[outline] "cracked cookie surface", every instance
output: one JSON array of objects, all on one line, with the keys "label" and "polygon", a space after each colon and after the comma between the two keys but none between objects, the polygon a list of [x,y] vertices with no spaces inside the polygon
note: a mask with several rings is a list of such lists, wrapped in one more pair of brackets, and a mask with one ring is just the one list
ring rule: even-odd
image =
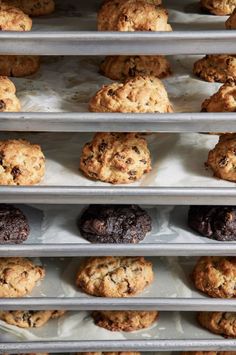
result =
[{"label": "cracked cookie surface", "polygon": [[15,86],[12,81],[5,76],[0,76],[0,112],[19,112],[21,109],[21,105],[19,100],[16,96],[16,90]]},{"label": "cracked cookie surface", "polygon": [[54,0],[4,0],[4,1],[7,5],[14,6],[18,8],[24,12],[26,14],[33,17],[39,16],[48,15],[54,12],[55,8],[55,4]]},{"label": "cracked cookie surface", "polygon": [[231,55],[224,54],[220,55],[208,55],[194,63],[193,73],[197,76],[206,81],[211,82],[223,82],[221,83],[230,82],[236,82],[236,55]]},{"label": "cracked cookie surface", "polygon": [[236,336],[236,313],[234,312],[200,312],[197,317],[198,321],[203,327],[216,334],[218,334],[222,335],[226,337],[230,337],[235,338]]},{"label": "cracked cookie surface", "polygon": [[101,6],[98,13],[98,30],[101,31],[172,31],[171,27],[168,23],[168,11],[159,5],[160,1],[132,0],[106,0]]},{"label": "cracked cookie surface", "polygon": [[18,326],[16,327],[23,328],[37,328],[41,327],[47,323],[50,319],[54,319],[60,317],[64,315],[65,311],[53,311],[47,310],[49,311],[0,311],[0,319],[11,325]]},{"label": "cracked cookie surface", "polygon": [[170,75],[171,73],[170,63],[168,61],[164,56],[137,56],[107,56],[101,64],[100,69],[101,73],[105,76],[113,80],[117,80],[122,81],[129,77],[133,77],[141,75],[144,76],[148,76],[148,75],[160,78],[164,78]]},{"label": "cracked cookie surface", "polygon": [[44,175],[45,171],[45,158],[43,154],[39,145],[32,144],[27,141],[19,139],[20,140],[14,140],[0,141],[0,185],[31,185],[39,183],[42,179]]},{"label": "cracked cookie surface", "polygon": [[196,288],[212,297],[219,298],[236,298],[236,258],[234,257],[206,256],[208,257],[201,257],[198,261],[193,271],[192,277],[194,284]]},{"label": "cracked cookie surface", "polygon": [[76,281],[77,286],[87,293],[95,296],[104,297],[127,297],[135,295],[141,292],[153,282],[153,276],[152,263],[141,257],[98,257],[96,258],[90,258],[82,264],[77,274]]},{"label": "cracked cookie surface", "polygon": [[89,105],[89,110],[93,112],[106,112],[143,113],[153,112],[168,113],[173,112],[173,109],[168,97],[166,90],[162,82],[158,78],[152,77],[138,76],[133,78],[129,78],[123,83],[115,82],[108,85],[104,85],[91,99]]},{"label": "cracked cookie surface", "polygon": [[4,3],[0,3],[0,31],[30,31],[32,27],[32,21],[29,16],[22,11],[16,7],[8,5]]},{"label": "cracked cookie surface", "polygon": [[0,258],[0,297],[21,297],[30,294],[36,285],[38,281],[43,279],[45,275],[45,271],[43,267],[34,264],[31,260],[24,258]]},{"label": "cracked cookie surface", "polygon": [[135,133],[97,133],[91,142],[86,144],[83,148],[80,163],[80,168],[86,176],[93,179],[111,183],[114,184],[128,184],[140,179],[145,174],[151,171],[151,158],[146,139]]},{"label": "cracked cookie surface", "polygon": [[230,15],[234,10],[236,6],[236,0],[202,0],[200,1],[201,7],[205,10],[206,10],[212,14],[219,16],[223,16]]},{"label": "cracked cookie surface", "polygon": [[234,11],[226,22],[226,28],[229,29],[236,29],[236,7]]},{"label": "cracked cookie surface", "polygon": [[0,75],[4,76],[17,77],[22,77],[34,74],[36,72],[37,72],[40,66],[40,61],[39,57],[35,56],[24,56],[8,55],[4,56],[0,55]]},{"label": "cracked cookie surface", "polygon": [[202,105],[202,111],[205,112],[236,112],[236,82],[232,83],[227,83],[221,86],[217,93],[216,93],[210,97],[211,98],[205,100]]},{"label": "cracked cookie surface", "polygon": [[129,332],[143,329],[148,328],[157,320],[158,315],[158,311],[100,311],[92,312],[92,316],[96,325],[111,331],[120,331]]}]

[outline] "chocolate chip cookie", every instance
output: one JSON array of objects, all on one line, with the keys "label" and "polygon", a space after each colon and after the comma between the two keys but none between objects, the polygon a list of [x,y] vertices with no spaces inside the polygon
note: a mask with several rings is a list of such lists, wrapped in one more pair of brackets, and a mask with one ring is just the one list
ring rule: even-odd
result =
[{"label": "chocolate chip cookie", "polygon": [[96,325],[111,331],[119,331],[130,332],[148,328],[157,320],[158,315],[158,311],[99,311],[92,312],[92,316]]},{"label": "chocolate chip cookie", "polygon": [[202,111],[205,112],[236,112],[236,82],[230,82],[232,83],[227,83],[221,86],[217,93],[216,93],[210,97],[211,98],[205,100],[202,105]]},{"label": "chocolate chip cookie", "polygon": [[55,8],[55,4],[54,0],[4,0],[4,3],[8,4],[8,5],[17,7],[21,10],[26,14],[33,17],[39,16],[48,15],[54,12]]},{"label": "chocolate chip cookie", "polygon": [[50,311],[0,311],[0,319],[11,325],[18,326],[16,327],[23,328],[37,328],[41,327],[47,323],[50,319],[54,319],[60,317],[64,315],[65,311],[52,311],[48,310]]},{"label": "chocolate chip cookie", "polygon": [[10,80],[5,76],[0,76],[0,112],[19,112],[21,109],[21,105],[19,100],[16,96],[16,90],[15,86],[11,80]]},{"label": "chocolate chip cookie", "polygon": [[83,237],[93,243],[137,243],[144,239],[146,235],[151,229],[151,219],[147,212],[136,205],[90,205],[83,213],[79,221],[79,228]]},{"label": "chocolate chip cookie", "polygon": [[113,112],[136,113],[140,112],[145,113],[151,112],[168,113],[173,112],[173,109],[168,97],[166,90],[162,82],[157,77],[141,76],[135,76],[137,77],[127,79],[124,83],[116,82],[108,85],[104,85],[91,99],[89,105],[89,110],[93,112]]},{"label": "chocolate chip cookie", "polygon": [[26,217],[21,210],[10,205],[6,205],[0,204],[0,244],[19,244],[25,241],[28,237],[30,232],[30,228]]},{"label": "chocolate chip cookie", "polygon": [[146,260],[142,257],[96,257],[87,259],[81,266],[76,277],[76,285],[88,294],[101,297],[128,297],[133,296],[141,292],[153,282],[153,276],[152,263]]},{"label": "chocolate chip cookie", "polygon": [[234,312],[200,312],[197,318],[200,324],[205,328],[209,330],[213,333],[221,335],[227,338],[229,337],[234,338],[236,337],[236,313]]},{"label": "chocolate chip cookie", "polygon": [[203,9],[209,12],[214,15],[220,16],[224,16],[229,15],[233,12],[235,7],[236,7],[236,0],[201,0],[200,2],[202,9]]},{"label": "chocolate chip cookie", "polygon": [[38,281],[43,279],[45,275],[45,271],[43,267],[36,265],[28,259],[24,258],[0,258],[0,297],[5,297],[9,298],[16,297],[21,297],[30,294],[36,285]]},{"label": "chocolate chip cookie", "polygon": [[9,5],[5,3],[1,2],[0,5],[0,31],[30,31],[32,27],[32,21],[29,16],[22,11],[18,8],[14,6]]},{"label": "chocolate chip cookie", "polygon": [[22,77],[26,76],[31,75],[37,72],[40,66],[40,61],[39,57],[35,56],[20,56],[12,55],[4,56],[0,55],[0,75],[5,76],[18,77]]},{"label": "chocolate chip cookie", "polygon": [[236,7],[234,11],[226,22],[226,28],[228,29],[232,29],[230,30],[236,29]]},{"label": "chocolate chip cookie", "polygon": [[201,257],[198,261],[193,271],[192,277],[194,284],[196,288],[212,297],[219,298],[236,298],[236,291],[235,287],[236,283],[236,257],[207,256],[208,257]]},{"label": "chocolate chip cookie", "polygon": [[151,158],[146,139],[135,133],[97,133],[91,142],[86,144],[83,148],[80,163],[80,169],[86,176],[93,179],[111,183],[114,184],[127,184],[139,180],[145,174],[151,171]]},{"label": "chocolate chip cookie", "polygon": [[33,144],[25,140],[18,139],[20,140],[12,140],[0,141],[0,185],[32,185],[36,184],[40,182],[44,176],[45,170],[45,158],[39,145]]}]

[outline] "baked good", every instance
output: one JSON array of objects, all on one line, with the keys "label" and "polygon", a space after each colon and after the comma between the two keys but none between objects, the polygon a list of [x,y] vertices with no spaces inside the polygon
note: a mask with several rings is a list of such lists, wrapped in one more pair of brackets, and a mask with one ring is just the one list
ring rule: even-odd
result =
[{"label": "baked good", "polygon": [[23,328],[37,328],[41,327],[47,323],[50,319],[54,319],[60,317],[64,315],[65,311],[53,311],[47,310],[49,311],[0,311],[0,319],[11,325],[18,326],[16,327]]},{"label": "baked good", "polygon": [[168,61],[164,56],[138,56],[140,55],[132,56],[123,56],[107,56],[102,62],[100,68],[100,72],[105,76],[113,80],[118,80],[122,81],[129,77],[133,77],[141,75],[146,76],[154,76],[160,78],[164,78],[170,75],[171,73],[170,63]]},{"label": "baked good", "polygon": [[48,15],[55,11],[55,4],[54,0],[4,0],[4,3],[8,4],[8,5],[17,7],[21,10],[26,14],[33,17],[35,16],[39,16]]},{"label": "baked good", "polygon": [[202,79],[209,82],[223,82],[221,83],[230,82],[235,82],[236,78],[236,55],[223,54],[221,55],[208,55],[203,58],[199,60],[194,64],[193,73],[198,76]]},{"label": "baked good", "polygon": [[219,298],[236,298],[236,291],[235,287],[236,281],[236,257],[207,256],[205,257],[201,257],[196,264],[192,274],[193,281],[196,288],[212,297]]},{"label": "baked good", "polygon": [[0,74],[1,76],[22,77],[34,74],[36,72],[37,72],[40,66],[40,61],[39,57],[35,56],[25,56],[9,55],[3,56],[5,55],[0,55]]},{"label": "baked good", "polygon": [[225,337],[232,337],[232,338],[236,337],[236,313],[234,312],[199,312],[197,318],[200,324],[205,328],[209,330],[213,333],[222,335]]},{"label": "baked good", "polygon": [[150,217],[147,212],[136,205],[90,205],[83,213],[79,221],[79,228],[83,237],[93,243],[137,243],[144,239],[146,235],[151,229],[152,222]]},{"label": "baked good", "polygon": [[188,217],[188,223],[189,227],[196,231],[203,236],[221,241],[236,241],[236,207],[232,206],[190,206]]},{"label": "baked good", "polygon": [[25,241],[28,237],[30,232],[30,228],[26,217],[21,210],[10,205],[6,205],[0,204],[0,244],[19,244]]},{"label": "baked good", "polygon": [[158,315],[158,311],[96,311],[92,312],[92,316],[96,325],[111,331],[120,331],[129,332],[147,328],[151,326],[157,319]]},{"label": "baked good", "polygon": [[232,29],[230,30],[236,29],[236,7],[234,11],[226,22],[226,28],[228,29]]},{"label": "baked good", "polygon": [[210,151],[208,155],[207,166],[213,170],[215,176],[221,179],[231,181],[236,181],[236,157],[235,153],[236,149],[236,134],[225,134],[220,137],[219,141],[216,145],[215,148]]},{"label": "baked good", "polygon": [[128,352],[125,351],[121,352],[86,352],[78,353],[75,355],[141,355],[141,353],[139,352]]},{"label": "baked good", "polygon": [[115,82],[104,86],[91,98],[89,105],[89,110],[93,112],[113,112],[136,113],[158,112],[163,113],[173,112],[173,109],[170,103],[167,93],[163,84],[158,78],[145,76],[137,76],[133,78],[129,78],[123,83]]},{"label": "baked good", "polygon": [[157,5],[160,1],[132,0],[106,0],[101,6],[99,10],[97,19],[98,21],[98,30],[101,31],[172,31],[171,27],[168,23],[168,14],[167,10],[162,7]]},{"label": "baked good", "polygon": [[221,16],[223,16],[230,15],[233,11],[236,6],[236,0],[200,0],[200,2],[202,9],[207,11],[214,15]]},{"label": "baked good", "polygon": [[0,297],[5,297],[9,298],[16,297],[21,297],[31,293],[33,289],[36,285],[38,281],[43,279],[45,275],[45,271],[43,267],[36,265],[30,260],[25,258],[20,258],[16,257],[14,258],[0,258]]},{"label": "baked good", "polygon": [[0,31],[30,31],[32,27],[32,21],[29,16],[22,11],[20,9],[2,2],[0,2]]},{"label": "baked good", "polygon": [[0,76],[0,112],[17,112],[21,110],[21,106],[19,101],[15,94],[16,90],[15,86],[11,80],[10,80],[5,76]]},{"label": "baked good", "polygon": [[32,144],[25,140],[17,139],[19,140],[12,140],[0,141],[0,185],[31,185],[39,183],[42,179],[44,175],[45,171],[45,158],[43,154],[39,145]]},{"label": "baked good", "polygon": [[121,184],[130,183],[140,179],[144,174],[151,171],[151,160],[150,153],[148,149],[146,139],[135,133],[96,133],[91,142],[86,144],[83,149],[80,161],[80,168],[85,175],[90,178],[114,184]]},{"label": "baked good", "polygon": [[126,297],[133,296],[143,291],[146,287],[152,283],[153,279],[152,263],[146,260],[142,257],[115,257],[110,256],[106,257],[96,257],[87,259],[81,266],[76,277],[76,285],[88,294],[101,297]]},{"label": "baked good", "polygon": [[236,112],[236,80],[235,82],[227,83],[221,86],[217,93],[216,93],[210,97],[211,98],[205,100],[202,105],[202,111],[205,112]]}]

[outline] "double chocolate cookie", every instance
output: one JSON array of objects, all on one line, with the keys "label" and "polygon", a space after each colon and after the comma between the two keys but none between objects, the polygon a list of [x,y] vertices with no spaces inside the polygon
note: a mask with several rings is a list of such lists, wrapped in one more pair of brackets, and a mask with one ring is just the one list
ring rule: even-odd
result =
[{"label": "double chocolate cookie", "polygon": [[79,228],[83,237],[93,243],[137,243],[144,239],[146,235],[151,229],[151,218],[146,211],[135,205],[90,205],[83,213],[79,221]]}]

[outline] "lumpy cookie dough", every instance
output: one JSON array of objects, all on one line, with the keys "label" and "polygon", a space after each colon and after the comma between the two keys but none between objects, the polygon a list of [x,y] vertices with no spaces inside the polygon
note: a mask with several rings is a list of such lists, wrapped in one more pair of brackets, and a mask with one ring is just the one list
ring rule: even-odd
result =
[{"label": "lumpy cookie dough", "polygon": [[211,168],[214,173],[214,176],[224,180],[235,182],[236,180],[236,157],[235,153],[236,149],[236,134],[225,134],[220,137],[219,141],[216,145],[215,148],[210,151],[208,155],[208,159],[206,165]]},{"label": "lumpy cookie dough", "polygon": [[157,5],[160,1],[154,2],[149,2],[145,0],[106,0],[102,5],[98,13],[98,30],[101,31],[172,31],[171,27],[168,23],[168,14],[167,10],[162,7]]},{"label": "lumpy cookie dough", "polygon": [[133,78],[129,78],[123,83],[115,82],[108,85],[104,85],[94,96],[90,101],[89,106],[89,110],[93,112],[113,112],[136,113],[146,113],[150,112],[169,113],[174,111],[168,97],[166,90],[162,82],[158,78],[145,76],[138,76]]},{"label": "lumpy cookie dough", "polygon": [[158,315],[157,311],[116,311],[96,311],[92,313],[92,316],[96,325],[111,331],[119,331],[130,332],[148,328],[157,320]]},{"label": "lumpy cookie dough", "polygon": [[188,223],[189,227],[196,231],[203,236],[221,241],[236,241],[236,207],[232,206],[191,206],[189,210],[188,217]]},{"label": "lumpy cookie dough", "polygon": [[234,11],[226,22],[226,28],[228,29],[232,29],[230,30],[236,29],[236,7]]},{"label": "lumpy cookie dough", "polygon": [[31,260],[24,258],[19,258],[0,258],[0,297],[5,297],[9,298],[16,297],[21,297],[30,294],[36,285],[38,281],[43,279],[45,275],[45,271],[43,267],[34,264]]},{"label": "lumpy cookie dough", "polygon": [[80,170],[88,177],[97,180],[114,184],[127,184],[139,180],[145,174],[151,171],[151,158],[146,139],[135,133],[97,133],[91,142],[86,144],[83,148],[80,163]]},{"label": "lumpy cookie dough", "polygon": [[20,328],[37,328],[41,327],[47,323],[50,319],[53,319],[58,318],[64,315],[65,311],[52,311],[48,310],[50,311],[0,311],[0,319],[11,325],[16,326]]},{"label": "lumpy cookie dough", "polygon": [[20,140],[12,140],[0,141],[0,185],[32,185],[36,184],[40,182],[44,176],[45,170],[45,158],[43,154],[39,145],[32,144],[27,141],[19,139]]},{"label": "lumpy cookie dough", "polygon": [[228,82],[236,82],[236,55],[231,55],[223,54],[221,55],[208,55],[203,58],[199,60],[194,64],[193,73],[197,76],[206,81],[211,82],[219,82],[223,83]]},{"label": "lumpy cookie dough", "polygon": [[10,80],[5,76],[0,76],[0,112],[19,112],[21,109],[21,105],[19,100],[16,96],[16,90],[15,86],[11,80]]},{"label": "lumpy cookie dough", "polygon": [[48,15],[54,12],[55,8],[55,4],[54,0],[4,0],[4,3],[8,4],[8,5],[17,7],[21,10],[26,14],[33,17],[39,16]]},{"label": "lumpy cookie dough", "polygon": [[235,287],[236,281],[236,257],[207,256],[208,257],[201,257],[198,261],[193,271],[192,276],[193,281],[196,288],[212,297],[219,298],[236,298],[236,291]]},{"label": "lumpy cookie dough", "polygon": [[200,324],[201,325],[213,333],[221,335],[228,338],[229,337],[235,338],[236,336],[236,313],[234,312],[200,312],[197,317],[198,320]]},{"label": "lumpy cookie dough", "polygon": [[32,27],[32,21],[29,16],[22,11],[16,7],[8,5],[5,3],[0,2],[0,31],[30,31]]},{"label": "lumpy cookie dough", "polygon": [[25,241],[28,237],[30,232],[30,228],[26,217],[21,210],[10,205],[6,205],[0,204],[0,244],[19,244]]},{"label": "lumpy cookie dough", "polygon": [[4,76],[17,77],[24,77],[30,75],[31,75],[37,72],[40,66],[40,61],[39,57],[35,56],[22,56],[10,55],[2,56],[1,54],[0,59],[0,75]]},{"label": "lumpy cookie dough", "polygon": [[126,297],[133,296],[141,292],[153,282],[153,276],[152,263],[146,260],[142,257],[96,257],[87,259],[81,266],[76,277],[76,283],[78,287],[88,294],[101,297]]},{"label": "lumpy cookie dough", "polygon": [[150,217],[147,212],[136,205],[90,205],[83,213],[79,220],[79,228],[83,237],[93,243],[137,243],[144,239],[146,235],[151,229],[152,222]]},{"label": "lumpy cookie dough", "polygon": [[236,112],[236,82],[231,82],[233,83],[227,83],[221,86],[217,93],[216,93],[210,97],[211,98],[205,100],[202,105],[202,112]]},{"label": "lumpy cookie dough", "polygon": [[207,11],[211,13],[212,14],[219,16],[224,16],[229,15],[233,12],[235,7],[236,7],[236,0],[201,0],[200,2],[202,9]]},{"label": "lumpy cookie dough", "polygon": [[134,56],[107,56],[101,64],[100,69],[101,74],[113,80],[117,80],[122,81],[129,77],[133,77],[141,75],[144,76],[154,76],[160,79],[169,76],[171,73],[170,63],[168,61],[164,56],[141,56],[138,55]]}]

